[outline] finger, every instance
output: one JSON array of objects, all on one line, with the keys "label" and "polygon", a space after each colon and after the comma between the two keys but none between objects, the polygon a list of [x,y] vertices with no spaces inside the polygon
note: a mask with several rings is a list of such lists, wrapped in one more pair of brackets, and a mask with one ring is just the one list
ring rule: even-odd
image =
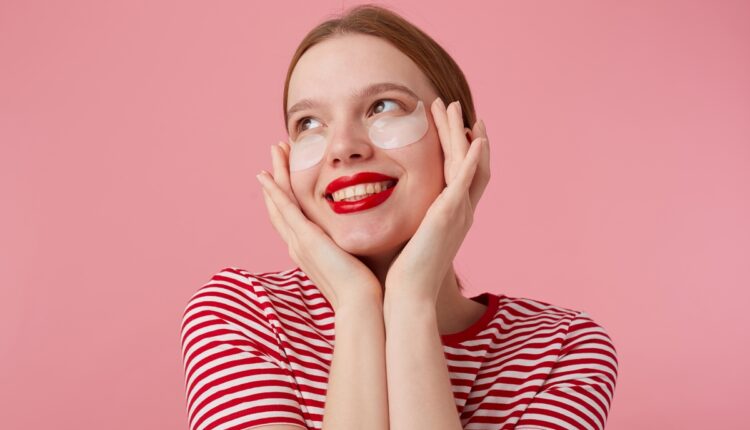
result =
[{"label": "finger", "polygon": [[291,149],[288,143],[280,140],[279,145],[281,147],[285,154],[287,158],[289,160],[290,150]]},{"label": "finger", "polygon": [[452,161],[452,155],[450,149],[450,130],[447,117],[446,108],[441,98],[438,96],[432,104],[431,109],[433,117],[438,133],[440,142],[442,147],[446,162],[445,164],[449,166]]},{"label": "finger", "polygon": [[486,153],[482,155],[484,156],[480,162],[480,166],[487,168],[485,169],[489,177],[490,167],[490,143],[488,135],[487,136],[486,126],[483,120],[478,121],[480,130],[478,136],[475,135],[475,137],[483,137],[486,141],[486,145],[485,149]]},{"label": "finger", "polygon": [[291,189],[288,164],[288,159],[285,152],[280,143],[271,147],[273,170],[273,177],[292,202],[299,207],[299,205]]},{"label": "finger", "polygon": [[[290,146],[287,142],[281,141],[280,141],[279,145],[282,149],[285,156],[285,160],[286,172],[290,172],[289,166],[290,166],[289,160],[290,160],[291,147]],[[291,185],[291,181],[289,181],[290,183],[289,190],[292,191]],[[289,174],[287,174],[287,177],[289,177]],[[296,196],[295,199],[296,201]]]},{"label": "finger", "polygon": [[277,208],[273,202],[265,189],[262,189],[265,204],[272,224],[285,243],[288,243],[289,228]]},{"label": "finger", "polygon": [[439,105],[435,107],[438,120],[436,123],[439,127],[441,142],[445,158],[444,173],[446,184],[450,184],[459,169],[460,161],[463,157],[456,149],[453,136],[453,127],[452,123],[456,121],[451,119],[457,108],[458,102],[450,103],[447,109],[440,99]]},{"label": "finger", "polygon": [[[467,128],[464,128],[464,134],[467,140],[467,141],[471,142],[475,137],[479,137],[477,136],[476,135],[475,130]],[[476,127],[476,122],[475,125]]]},{"label": "finger", "polygon": [[472,207],[476,207],[490,179],[490,147],[483,121],[476,121],[473,136],[485,138],[485,142],[473,180],[469,191],[472,203]]},{"label": "finger", "polygon": [[486,146],[486,141],[482,138],[477,138],[469,145],[469,149],[452,185],[448,187],[449,192],[452,198],[458,201],[466,196],[470,191],[470,186],[473,180],[476,171],[483,147]]},{"label": "finger", "polygon": [[306,224],[309,222],[302,213],[299,207],[294,204],[280,187],[269,173],[265,171],[262,171],[257,177],[280,213],[282,218],[288,226],[291,233],[300,236],[308,232],[309,226]]},{"label": "finger", "polygon": [[[453,104],[453,110],[449,110],[448,114],[451,133],[451,144],[454,162],[455,162],[457,166],[461,166],[469,148],[469,143],[466,138],[461,106],[459,101]],[[460,167],[459,167],[455,170],[460,170]]]},{"label": "finger", "polygon": [[477,119],[477,120],[472,128],[471,133],[471,140],[473,141],[474,138],[481,137],[486,137],[481,134],[482,132],[481,127],[480,120]]}]

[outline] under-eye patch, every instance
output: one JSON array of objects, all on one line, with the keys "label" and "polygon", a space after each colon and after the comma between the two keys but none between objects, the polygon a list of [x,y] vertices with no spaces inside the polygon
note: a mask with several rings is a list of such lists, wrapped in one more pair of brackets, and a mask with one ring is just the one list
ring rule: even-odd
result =
[{"label": "under-eye patch", "polygon": [[[415,109],[407,115],[395,116],[385,116],[377,119],[369,125],[368,130],[369,139],[374,145],[386,150],[400,148],[415,143],[422,139],[428,130],[429,125],[423,102],[419,100]],[[300,171],[314,166],[322,160],[328,143],[328,137],[321,133],[312,133],[302,137],[297,141],[292,141],[290,145],[290,157],[289,162],[291,171]]]}]

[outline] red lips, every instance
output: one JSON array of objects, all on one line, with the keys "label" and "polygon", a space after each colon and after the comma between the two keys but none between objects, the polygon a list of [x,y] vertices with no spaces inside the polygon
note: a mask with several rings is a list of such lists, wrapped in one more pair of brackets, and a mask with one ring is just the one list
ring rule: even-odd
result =
[{"label": "red lips", "polygon": [[343,176],[334,180],[326,187],[325,192],[327,194],[331,194],[340,189],[350,186],[362,183],[377,182],[393,180],[396,181],[397,179],[389,176],[374,172],[361,172],[351,176]]},{"label": "red lips", "polygon": [[[391,195],[395,187],[395,185],[387,189],[360,200],[354,201],[344,201],[334,202],[331,198],[327,200],[333,211],[339,214],[343,214],[365,210],[381,204]],[[373,172],[363,172],[347,177],[340,177],[331,182],[325,190],[326,194],[331,194],[340,189],[350,186],[362,183],[389,181],[397,181],[396,178]]]}]

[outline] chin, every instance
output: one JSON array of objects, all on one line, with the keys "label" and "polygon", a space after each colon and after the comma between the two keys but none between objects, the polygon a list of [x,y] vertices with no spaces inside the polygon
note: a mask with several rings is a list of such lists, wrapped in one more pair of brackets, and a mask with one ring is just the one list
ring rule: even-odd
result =
[{"label": "chin", "polygon": [[333,239],[337,245],[350,254],[361,257],[375,257],[393,253],[395,252],[407,242],[411,236],[404,231],[396,231],[386,228],[382,225],[375,228],[368,227],[346,232],[338,232],[334,234]]}]

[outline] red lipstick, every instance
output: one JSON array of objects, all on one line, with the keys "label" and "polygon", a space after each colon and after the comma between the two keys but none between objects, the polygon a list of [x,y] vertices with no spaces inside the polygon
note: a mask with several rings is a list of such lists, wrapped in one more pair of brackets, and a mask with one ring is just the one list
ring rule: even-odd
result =
[{"label": "red lipstick", "polygon": [[330,194],[342,188],[362,183],[375,182],[389,181],[391,180],[396,181],[397,179],[389,176],[374,172],[362,172],[349,176],[344,176],[337,178],[330,183],[325,190],[325,194]]},{"label": "red lipstick", "polygon": [[[354,201],[343,201],[335,202],[331,199],[326,199],[334,212],[342,214],[365,210],[376,206],[384,202],[392,193],[395,187],[395,185],[387,189],[360,200]],[[362,172],[351,176],[340,177],[331,182],[326,188],[325,193],[329,195],[338,190],[346,187],[362,183],[389,181],[396,181],[398,179],[378,173],[372,172]]]}]

